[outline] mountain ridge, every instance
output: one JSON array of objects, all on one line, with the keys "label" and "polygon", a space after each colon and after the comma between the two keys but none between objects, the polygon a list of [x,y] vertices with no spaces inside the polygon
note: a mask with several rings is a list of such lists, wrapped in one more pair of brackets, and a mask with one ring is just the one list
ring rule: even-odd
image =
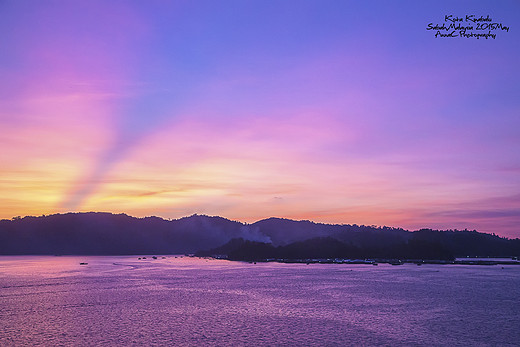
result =
[{"label": "mountain ridge", "polygon": [[275,247],[284,246],[309,239],[330,237],[350,246],[360,248],[377,248],[397,246],[418,240],[438,243],[458,256],[510,256],[520,254],[520,239],[509,239],[476,231],[440,230],[425,229],[410,231],[401,228],[343,224],[327,224],[304,220],[297,221],[285,218],[272,217],[249,224],[227,219],[223,217],[196,214],[176,219],[165,219],[157,216],[135,217],[123,213],[117,214],[106,212],[70,212],[70,213],[35,216],[18,217],[0,220],[0,255],[35,254],[86,254],[99,255],[122,254],[173,254],[190,253],[219,247],[236,238],[241,238],[245,240],[271,244]]}]

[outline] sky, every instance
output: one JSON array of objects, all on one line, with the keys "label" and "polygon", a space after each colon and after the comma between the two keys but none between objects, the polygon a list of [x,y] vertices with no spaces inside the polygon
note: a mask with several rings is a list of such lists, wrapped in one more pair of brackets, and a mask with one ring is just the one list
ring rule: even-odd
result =
[{"label": "sky", "polygon": [[[460,1],[311,1],[307,0],[187,1],[60,1],[0,0],[0,218],[84,211],[100,211],[177,219],[195,213],[221,216],[247,223],[270,217],[313,220],[317,222],[401,227],[412,230],[423,228],[475,230],[520,238],[520,1]],[[429,23],[448,26],[445,15],[462,18],[461,25],[479,24],[465,21],[465,15],[485,16],[509,29],[466,31],[497,34],[493,37],[435,37],[436,30],[427,30]]]}]

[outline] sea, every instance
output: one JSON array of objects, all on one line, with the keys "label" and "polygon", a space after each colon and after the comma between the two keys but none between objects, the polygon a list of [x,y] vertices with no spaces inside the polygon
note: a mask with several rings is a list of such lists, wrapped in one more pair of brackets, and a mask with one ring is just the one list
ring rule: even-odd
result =
[{"label": "sea", "polygon": [[421,346],[520,346],[520,265],[418,265],[312,264],[252,263],[169,255],[139,259],[135,256],[0,256],[0,346]]}]

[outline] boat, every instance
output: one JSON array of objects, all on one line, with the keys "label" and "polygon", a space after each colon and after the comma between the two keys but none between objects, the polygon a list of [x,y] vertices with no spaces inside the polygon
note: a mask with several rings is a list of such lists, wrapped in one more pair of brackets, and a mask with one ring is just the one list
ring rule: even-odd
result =
[{"label": "boat", "polygon": [[392,265],[396,266],[397,265],[403,265],[403,263],[399,260],[397,261],[389,261],[389,264]]}]

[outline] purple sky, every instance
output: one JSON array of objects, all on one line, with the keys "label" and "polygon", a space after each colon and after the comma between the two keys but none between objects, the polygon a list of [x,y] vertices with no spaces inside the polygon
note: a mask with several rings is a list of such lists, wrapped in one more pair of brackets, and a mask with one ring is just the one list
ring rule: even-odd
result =
[{"label": "purple sky", "polygon": [[[195,213],[218,215],[247,222],[273,216],[329,222],[385,225],[415,229],[423,227],[473,229],[509,237],[520,237],[520,29],[520,1],[505,1],[197,1],[6,1],[0,1],[0,163],[0,218],[72,211],[105,211],[176,218]],[[443,24],[445,15],[464,18],[471,15],[491,17],[493,21],[510,27],[509,31],[495,30],[496,39],[436,38],[427,24]]]}]

